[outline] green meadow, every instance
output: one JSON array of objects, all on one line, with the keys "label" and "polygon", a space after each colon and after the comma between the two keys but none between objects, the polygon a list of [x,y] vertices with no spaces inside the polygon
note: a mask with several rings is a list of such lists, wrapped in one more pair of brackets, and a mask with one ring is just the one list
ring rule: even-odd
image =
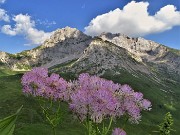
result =
[{"label": "green meadow", "polygon": [[[102,77],[123,84],[127,83],[131,85],[134,90],[143,92],[145,98],[149,99],[152,103],[152,110],[148,112],[142,112],[142,121],[138,124],[133,124],[127,123],[124,128],[128,135],[157,135],[156,131],[158,130],[157,125],[162,122],[164,116],[167,112],[171,112],[174,120],[174,124],[173,129],[177,131],[172,133],[174,135],[179,135],[180,131],[179,126],[180,128],[180,117],[179,113],[180,109],[180,105],[178,104],[180,99],[180,84],[172,82],[164,81],[164,85],[156,83],[148,77],[144,75],[139,75],[137,77],[128,73],[129,72],[122,71],[120,75],[112,75],[111,71],[107,71]],[[51,135],[52,133],[50,125],[46,122],[38,103],[35,99],[31,97],[27,97],[22,94],[21,78],[24,72],[16,72],[10,71],[6,69],[1,68],[0,71],[0,118],[3,118],[11,114],[15,113],[18,108],[23,104],[23,108],[16,122],[15,135]],[[60,124],[57,129],[57,135],[84,135],[85,128],[73,117],[71,113],[68,109],[68,105],[64,103],[62,109],[62,110],[66,112],[64,120]],[[58,73],[63,77],[67,79],[73,79],[74,75],[66,73]],[[123,118],[116,121],[114,127],[122,126],[124,120]],[[169,90],[173,92],[166,92],[162,90]]]}]

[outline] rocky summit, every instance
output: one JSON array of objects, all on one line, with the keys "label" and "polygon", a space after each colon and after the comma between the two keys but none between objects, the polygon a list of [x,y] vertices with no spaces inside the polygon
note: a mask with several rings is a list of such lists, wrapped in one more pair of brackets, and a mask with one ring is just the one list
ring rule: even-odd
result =
[{"label": "rocky summit", "polygon": [[[121,70],[125,70],[132,73],[136,73],[137,72],[156,77],[159,73],[160,74],[165,77],[172,77],[173,80],[179,80],[180,72],[180,50],[176,50],[157,43],[156,42],[147,40],[140,37],[138,38],[134,38],[121,34],[102,33],[99,37],[91,37],[74,28],[66,27],[65,28],[56,30],[50,38],[46,40],[43,44],[31,50],[24,51],[16,54],[11,54],[3,52],[0,52],[0,64],[9,68],[13,70],[28,70],[34,67],[45,67],[50,68],[55,70],[59,70],[78,73],[85,71],[102,75],[106,70],[115,70],[116,74]],[[62,68],[58,68],[57,69],[58,65],[69,65]],[[176,76],[173,75],[176,74]]]},{"label": "rocky summit", "polygon": [[152,65],[158,69],[162,68],[179,73],[180,73],[180,50],[177,50],[169,48],[161,44],[159,44],[153,41],[146,40],[140,37],[141,38],[132,38],[125,35],[119,34],[104,33],[100,35],[100,36],[103,40],[111,42],[123,48],[124,48],[133,54],[136,58],[136,60],[144,63],[148,65]]},{"label": "rocky summit", "polygon": [[91,37],[86,35],[80,31],[74,28],[67,27],[65,28],[56,30],[52,36],[48,39],[41,45],[31,50],[24,51],[20,53],[14,54],[9,54],[2,52],[0,53],[1,63],[3,63],[13,70],[27,70],[31,68],[32,67],[38,67],[40,66],[44,67],[48,67],[46,68],[71,60],[76,59],[80,57],[80,55],[89,44]]}]

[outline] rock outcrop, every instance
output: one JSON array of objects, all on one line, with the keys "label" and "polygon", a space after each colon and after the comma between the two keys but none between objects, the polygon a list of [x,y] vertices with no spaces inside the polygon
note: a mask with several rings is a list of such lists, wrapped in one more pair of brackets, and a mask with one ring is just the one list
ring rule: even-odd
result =
[{"label": "rock outcrop", "polygon": [[117,69],[122,69],[126,70],[130,72],[138,72],[136,71],[142,72],[148,74],[150,74],[150,71],[147,66],[146,66],[141,62],[136,61],[132,56],[132,54],[125,49],[107,41],[104,41],[100,38],[95,38],[85,50],[83,54],[81,56],[70,68],[71,71],[76,72],[87,71],[93,73],[100,73],[100,75],[103,71]]},{"label": "rock outcrop", "polygon": [[124,48],[133,54],[135,54],[131,57],[136,57],[134,58],[138,61],[140,61],[150,66],[154,65],[153,66],[153,67],[160,71],[164,70],[164,69],[172,72],[173,71],[179,74],[180,74],[180,50],[177,50],[169,48],[163,45],[157,43],[153,41],[142,39],[144,38],[132,38],[125,35],[119,34],[104,33],[99,36],[105,41],[108,41],[113,43],[120,47]]}]

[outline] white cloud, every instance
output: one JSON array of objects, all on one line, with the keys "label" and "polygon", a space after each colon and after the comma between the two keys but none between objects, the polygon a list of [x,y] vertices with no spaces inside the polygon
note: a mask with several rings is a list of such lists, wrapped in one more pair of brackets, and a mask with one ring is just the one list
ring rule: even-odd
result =
[{"label": "white cloud", "polygon": [[6,0],[0,0],[0,4],[3,3],[5,3]]},{"label": "white cloud", "polygon": [[3,21],[1,20],[8,22],[10,21],[10,19],[8,15],[7,15],[5,10],[0,8],[0,21]]},{"label": "white cloud", "polygon": [[46,19],[47,20],[43,20],[37,19],[36,21],[38,24],[46,26],[46,28],[48,28],[52,26],[52,25],[56,25],[57,23],[54,21],[49,21]]},{"label": "white cloud", "polygon": [[133,1],[129,3],[128,3],[122,10],[118,8],[105,14],[100,15],[93,19],[89,24],[89,26],[85,27],[85,33],[93,36],[101,34],[102,32],[121,33],[131,36],[142,36],[154,33],[162,32],[170,29],[174,26],[176,26],[180,25],[180,12],[175,10],[177,8],[172,5],[168,5],[164,7],[163,7],[154,15],[149,15],[148,10],[149,3],[147,2],[137,2]]},{"label": "white cloud", "polygon": [[12,29],[10,25],[5,25],[1,28],[1,32],[6,33],[4,34],[15,36],[16,34],[17,33],[13,30]]},{"label": "white cloud", "polygon": [[28,15],[18,14],[20,15],[17,15],[13,17],[13,21],[15,21],[15,25],[13,29],[11,25],[5,25],[1,28],[1,32],[5,33],[5,34],[13,36],[17,35],[21,35],[26,36],[24,37],[32,43],[29,44],[40,44],[44,42],[47,38],[49,38],[52,33],[53,32],[47,32],[47,33],[42,30],[39,30],[35,28],[35,21],[31,20],[31,17]]},{"label": "white cloud", "polygon": [[155,18],[162,21],[169,27],[175,26],[176,25],[180,25],[180,11],[176,11],[176,7],[172,5],[168,5],[160,9],[155,16]]}]

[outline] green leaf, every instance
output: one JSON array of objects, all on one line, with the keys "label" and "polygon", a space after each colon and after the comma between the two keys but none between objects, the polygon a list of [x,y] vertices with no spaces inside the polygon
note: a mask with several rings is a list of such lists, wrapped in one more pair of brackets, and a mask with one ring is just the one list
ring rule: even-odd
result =
[{"label": "green leaf", "polygon": [[16,113],[1,120],[0,121],[0,135],[13,135],[14,130],[15,128],[15,124],[17,117],[23,106],[21,106],[17,111]]}]

